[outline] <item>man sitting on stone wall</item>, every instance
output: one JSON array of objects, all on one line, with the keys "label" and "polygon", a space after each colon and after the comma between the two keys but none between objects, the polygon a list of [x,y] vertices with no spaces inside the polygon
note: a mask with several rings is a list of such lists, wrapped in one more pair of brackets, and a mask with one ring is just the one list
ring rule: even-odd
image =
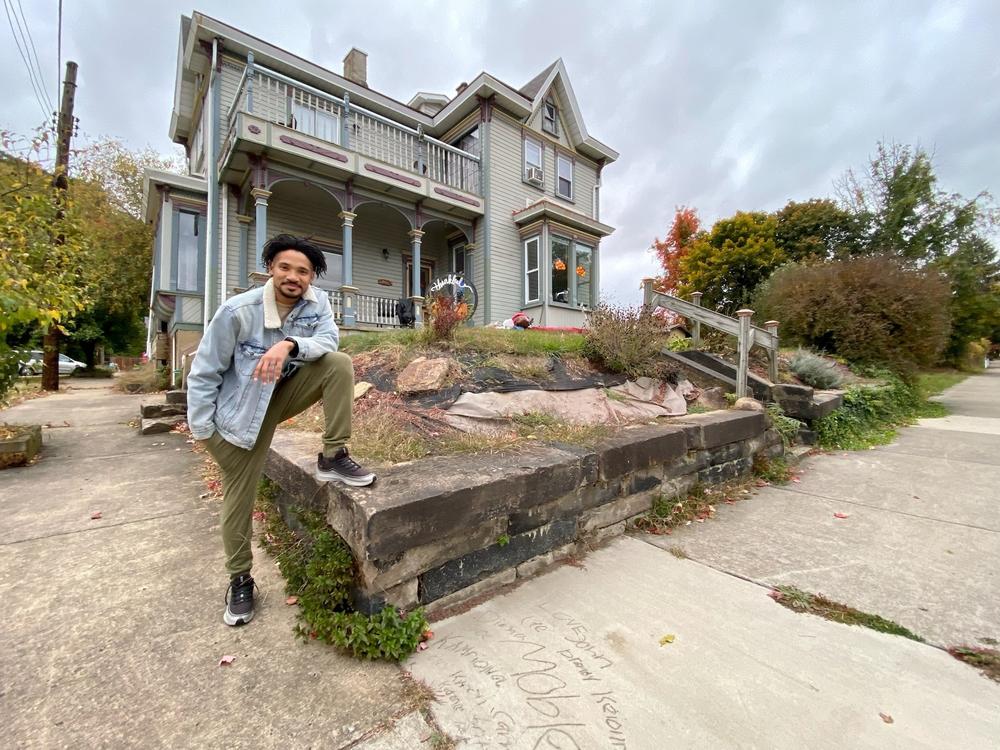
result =
[{"label": "man sitting on stone wall", "polygon": [[338,351],[339,335],[326,294],[310,284],[327,269],[322,251],[307,241],[281,234],[266,244],[261,258],[271,277],[265,285],[232,297],[218,308],[201,341],[188,378],[188,421],[193,437],[202,441],[221,468],[224,494],[220,520],[227,567],[230,578],[223,621],[229,626],[248,623],[254,615],[251,538],[253,509],[258,485],[276,426],[322,399],[325,418],[322,452],[318,455],[317,476],[322,481],[339,481],[354,486],[369,486],[376,477],[351,459],[346,444],[350,438],[353,395],[353,369],[350,357]]}]

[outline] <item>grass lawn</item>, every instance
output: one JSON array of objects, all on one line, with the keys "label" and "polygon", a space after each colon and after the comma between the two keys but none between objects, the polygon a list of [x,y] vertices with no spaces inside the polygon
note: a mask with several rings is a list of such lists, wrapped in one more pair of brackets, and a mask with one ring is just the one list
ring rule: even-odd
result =
[{"label": "grass lawn", "polygon": [[569,355],[582,353],[585,337],[581,334],[556,332],[508,330],[478,327],[470,328],[464,327],[458,329],[452,342],[432,343],[427,336],[426,329],[417,329],[354,333],[344,336],[341,342],[341,349],[345,352],[354,355],[366,352],[398,350],[438,350],[454,352],[473,352],[489,355],[539,355],[554,354]]},{"label": "grass lawn", "polygon": [[969,373],[948,369],[925,371],[920,373],[917,378],[917,386],[922,397],[926,398],[940,394],[945,390],[961,382],[968,377]]}]

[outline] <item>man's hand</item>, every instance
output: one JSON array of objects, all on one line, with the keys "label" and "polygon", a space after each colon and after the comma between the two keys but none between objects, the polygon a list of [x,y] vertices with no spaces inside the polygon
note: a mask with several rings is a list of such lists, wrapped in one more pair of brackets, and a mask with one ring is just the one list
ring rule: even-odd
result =
[{"label": "man's hand", "polygon": [[262,355],[253,373],[253,379],[265,383],[265,384],[275,382],[279,379],[285,362],[294,348],[294,343],[286,340],[277,343]]}]

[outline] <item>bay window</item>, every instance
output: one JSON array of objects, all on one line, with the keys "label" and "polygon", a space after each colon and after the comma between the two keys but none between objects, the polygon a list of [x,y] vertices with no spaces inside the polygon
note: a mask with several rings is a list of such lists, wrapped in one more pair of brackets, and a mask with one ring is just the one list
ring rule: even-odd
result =
[{"label": "bay window", "polygon": [[524,241],[524,291],[525,303],[540,302],[540,271],[539,267],[540,251],[540,237],[534,237]]}]

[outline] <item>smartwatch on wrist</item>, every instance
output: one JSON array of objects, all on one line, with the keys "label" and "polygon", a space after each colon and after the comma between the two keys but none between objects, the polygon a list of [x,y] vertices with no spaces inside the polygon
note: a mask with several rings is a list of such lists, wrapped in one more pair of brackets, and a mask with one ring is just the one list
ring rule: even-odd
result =
[{"label": "smartwatch on wrist", "polygon": [[299,351],[299,347],[297,343],[292,337],[287,337],[283,340],[289,342],[293,344],[292,350],[288,355],[292,357],[297,356]]}]

